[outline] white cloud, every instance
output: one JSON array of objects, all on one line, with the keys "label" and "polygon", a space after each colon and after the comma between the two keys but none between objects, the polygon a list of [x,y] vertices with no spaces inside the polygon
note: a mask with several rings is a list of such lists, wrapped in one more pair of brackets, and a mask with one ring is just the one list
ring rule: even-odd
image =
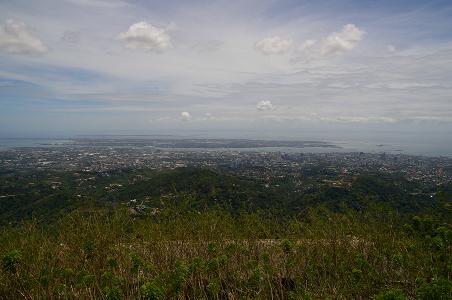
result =
[{"label": "white cloud", "polygon": [[271,101],[266,100],[262,100],[256,104],[256,108],[260,111],[272,110],[273,108],[273,103],[272,105]]},{"label": "white cloud", "polygon": [[278,36],[274,36],[272,37],[268,37],[261,40],[255,43],[254,47],[256,51],[260,52],[266,55],[279,54],[283,54],[287,52],[292,45],[292,40],[288,39],[284,39]]},{"label": "white cloud", "polygon": [[300,61],[307,61],[315,59],[321,59],[344,53],[355,48],[365,35],[365,31],[352,24],[348,24],[343,27],[341,31],[332,33],[319,42],[312,40],[306,40],[298,49],[296,56],[291,60],[295,62]]},{"label": "white cloud", "polygon": [[4,22],[5,23],[0,23],[0,51],[12,54],[42,54],[47,52],[48,48],[38,37],[34,36],[30,30],[25,23],[9,19]]},{"label": "white cloud", "polygon": [[181,111],[180,117],[181,115],[181,120],[185,122],[190,121],[192,118],[189,112],[184,112],[186,111],[182,112]]},{"label": "white cloud", "polygon": [[335,32],[329,35],[323,42],[321,49],[321,56],[328,56],[342,53],[347,51],[353,49],[364,36],[365,32],[357,27],[353,24],[346,24],[340,32]]},{"label": "white cloud", "polygon": [[142,21],[131,25],[127,31],[118,35],[118,38],[126,42],[126,47],[132,49],[141,49],[157,53],[161,53],[166,51],[172,47],[171,38],[166,29],[157,27],[150,24],[146,22]]}]

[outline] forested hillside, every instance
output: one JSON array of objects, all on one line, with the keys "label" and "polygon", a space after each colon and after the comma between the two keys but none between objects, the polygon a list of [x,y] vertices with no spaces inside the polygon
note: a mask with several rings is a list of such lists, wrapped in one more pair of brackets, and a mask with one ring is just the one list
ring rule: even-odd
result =
[{"label": "forested hillside", "polygon": [[166,171],[138,170],[118,170],[107,173],[86,172],[82,173],[49,171],[43,172],[28,171],[12,172],[0,174],[0,192],[3,196],[0,200],[0,208],[1,224],[13,223],[27,219],[34,218],[48,223],[74,209],[88,205],[99,205],[112,204],[137,208],[144,215],[149,209],[160,210],[176,201],[185,203],[187,210],[202,209],[218,205],[233,214],[242,211],[266,210],[281,216],[292,216],[310,207],[324,206],[334,211],[351,210],[360,211],[364,210],[371,204],[379,205],[396,210],[402,217],[438,210],[441,201],[447,201],[452,188],[447,185],[434,187],[416,182],[408,181],[400,177],[383,174],[369,174],[338,180],[334,175],[328,176],[311,174],[303,175],[302,179],[275,179],[270,182],[247,176],[241,176],[223,171],[194,168],[180,168]]}]

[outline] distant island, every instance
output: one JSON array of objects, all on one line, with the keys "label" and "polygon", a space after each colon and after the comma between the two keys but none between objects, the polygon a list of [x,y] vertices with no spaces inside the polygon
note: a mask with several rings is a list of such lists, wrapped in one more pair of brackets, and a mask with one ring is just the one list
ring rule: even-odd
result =
[{"label": "distant island", "polygon": [[145,147],[168,148],[188,148],[186,149],[199,148],[215,149],[222,148],[273,148],[277,147],[284,148],[311,148],[315,147],[330,148],[336,148],[340,149],[341,147],[330,142],[318,141],[283,141],[263,140],[241,139],[219,139],[197,138],[149,138],[141,137],[137,138],[111,137],[103,137],[90,138],[78,138],[73,140],[73,144],[80,146],[102,146]]}]

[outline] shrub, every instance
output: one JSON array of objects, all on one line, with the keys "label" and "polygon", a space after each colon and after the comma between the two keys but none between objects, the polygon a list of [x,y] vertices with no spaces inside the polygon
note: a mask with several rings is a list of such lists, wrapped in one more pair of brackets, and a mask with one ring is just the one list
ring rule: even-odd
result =
[{"label": "shrub", "polygon": [[152,300],[157,300],[164,299],[165,295],[165,288],[160,284],[156,281],[155,280],[146,283],[141,286],[140,291],[141,296],[143,299]]},{"label": "shrub", "polygon": [[398,289],[388,289],[390,290],[383,291],[373,297],[374,300],[402,300],[406,299],[406,298],[402,290]]},{"label": "shrub", "polygon": [[137,273],[142,265],[143,265],[143,261],[139,255],[135,253],[131,253],[130,256],[132,266],[131,269],[132,273]]},{"label": "shrub", "polygon": [[177,293],[181,291],[187,280],[189,273],[189,268],[184,262],[180,261],[179,260],[176,264],[175,269],[171,276],[171,284],[175,293]]},{"label": "shrub", "polygon": [[15,273],[16,273],[20,264],[20,262],[22,258],[22,254],[20,250],[15,249],[9,252],[2,257],[2,267],[6,272]]},{"label": "shrub", "polygon": [[217,258],[213,258],[208,261],[206,267],[209,272],[213,273],[218,272],[219,268],[219,263]]},{"label": "shrub", "polygon": [[64,268],[59,271],[59,275],[62,279],[67,280],[74,276],[75,273],[73,269],[71,268]]},{"label": "shrub", "polygon": [[215,242],[209,242],[208,245],[208,253],[212,255],[215,255],[217,251],[218,246],[217,245]]},{"label": "shrub", "polygon": [[281,244],[282,250],[285,252],[283,253],[290,254],[292,251],[293,247],[293,243],[291,241],[287,240],[283,240]]},{"label": "shrub", "polygon": [[221,287],[218,281],[219,280],[212,280],[207,286],[206,288],[209,295],[214,296],[216,296],[220,291]]},{"label": "shrub", "polygon": [[108,300],[120,300],[124,299],[124,296],[121,289],[118,287],[107,288],[109,287],[105,288],[105,298]]},{"label": "shrub", "polygon": [[118,266],[117,262],[115,258],[109,256],[108,258],[107,256],[106,262],[107,266],[111,268],[114,268]]},{"label": "shrub", "polygon": [[193,273],[203,270],[205,266],[205,262],[203,258],[201,257],[194,257],[190,265],[190,272]]},{"label": "shrub", "polygon": [[86,240],[85,242],[84,240],[83,249],[85,254],[87,258],[89,258],[93,256],[95,247],[95,244],[93,240]]},{"label": "shrub", "polygon": [[247,286],[252,289],[257,289],[263,279],[263,271],[261,266],[257,266],[251,273],[248,279]]},{"label": "shrub", "polygon": [[417,291],[418,298],[422,300],[445,300],[452,299],[452,281],[445,279],[440,279],[429,283],[423,284]]}]

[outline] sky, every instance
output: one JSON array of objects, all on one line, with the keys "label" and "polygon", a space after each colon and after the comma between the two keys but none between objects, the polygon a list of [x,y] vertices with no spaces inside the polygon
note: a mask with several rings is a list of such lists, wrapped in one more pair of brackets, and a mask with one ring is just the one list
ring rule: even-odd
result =
[{"label": "sky", "polygon": [[302,137],[327,138],[354,136],[373,137],[389,135],[419,139],[440,133],[442,139],[452,133],[452,1],[385,1],[362,0],[356,1],[250,0],[234,1],[168,0],[164,1],[124,0],[0,0],[0,136],[43,136],[85,134],[168,134],[243,137],[292,138]]}]

